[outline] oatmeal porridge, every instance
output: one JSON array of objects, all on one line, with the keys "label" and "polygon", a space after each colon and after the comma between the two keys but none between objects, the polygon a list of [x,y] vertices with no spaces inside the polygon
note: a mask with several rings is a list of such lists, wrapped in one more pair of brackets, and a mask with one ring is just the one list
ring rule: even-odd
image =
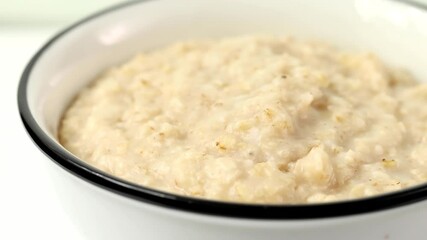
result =
[{"label": "oatmeal porridge", "polygon": [[59,138],[64,147],[84,161],[112,175],[145,186],[182,195],[226,201],[262,203],[301,203],[324,202],[364,197],[397,190],[427,181],[427,107],[427,85],[418,83],[406,72],[388,67],[373,54],[342,51],[322,43],[302,41],[287,37],[239,37],[219,40],[200,40],[177,43],[159,50],[139,54],[127,63],[107,71],[80,93],[65,113],[59,131]]}]

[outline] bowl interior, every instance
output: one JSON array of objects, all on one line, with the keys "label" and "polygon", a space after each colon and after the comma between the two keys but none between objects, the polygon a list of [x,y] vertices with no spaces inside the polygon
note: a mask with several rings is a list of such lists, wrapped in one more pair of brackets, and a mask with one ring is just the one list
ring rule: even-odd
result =
[{"label": "bowl interior", "polygon": [[292,35],[304,39],[318,39],[349,49],[374,52],[390,64],[410,70],[420,80],[427,79],[427,69],[424,65],[427,59],[427,11],[399,1],[385,0],[331,0],[326,5],[323,1],[311,0],[263,0],[220,0],[210,1],[188,0],[183,1],[173,0],[157,0],[129,3],[83,22],[70,29],[48,45],[33,66],[28,82],[27,94],[30,110],[36,121],[46,133],[56,141],[56,132],[61,115],[76,93],[98,74],[108,67],[122,62],[138,52],[151,49],[174,42],[187,39],[214,38],[227,36],[257,34]]}]

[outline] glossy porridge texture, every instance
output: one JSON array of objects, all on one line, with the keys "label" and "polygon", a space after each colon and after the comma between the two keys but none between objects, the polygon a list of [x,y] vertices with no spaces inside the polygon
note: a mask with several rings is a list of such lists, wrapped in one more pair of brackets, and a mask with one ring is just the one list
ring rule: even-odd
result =
[{"label": "glossy porridge texture", "polygon": [[102,170],[116,176],[141,185],[183,195],[229,201],[261,203],[300,203],[323,202],[364,197],[404,188],[427,181],[427,85],[418,83],[405,72],[387,67],[374,54],[345,52],[321,43],[302,41],[287,37],[239,37],[219,40],[201,40],[177,43],[159,50],[139,54],[128,62],[105,72],[91,85],[82,91],[66,112],[59,130],[60,141],[73,154]]}]

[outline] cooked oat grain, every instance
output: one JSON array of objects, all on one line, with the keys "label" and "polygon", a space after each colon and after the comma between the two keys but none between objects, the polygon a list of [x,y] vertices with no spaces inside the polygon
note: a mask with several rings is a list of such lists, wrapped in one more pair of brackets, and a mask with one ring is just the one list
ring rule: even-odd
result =
[{"label": "cooked oat grain", "polygon": [[197,41],[178,43],[160,50],[141,54],[121,66],[108,71],[95,81],[93,85],[82,91],[65,114],[60,129],[60,140],[65,147],[81,159],[109,173],[138,184],[184,195],[230,201],[266,203],[295,203],[322,202],[364,197],[400,189],[427,181],[427,89],[427,85],[417,83],[406,74],[387,67],[372,54],[343,52],[319,43],[304,42],[288,38],[266,37],[243,37],[212,41]]}]

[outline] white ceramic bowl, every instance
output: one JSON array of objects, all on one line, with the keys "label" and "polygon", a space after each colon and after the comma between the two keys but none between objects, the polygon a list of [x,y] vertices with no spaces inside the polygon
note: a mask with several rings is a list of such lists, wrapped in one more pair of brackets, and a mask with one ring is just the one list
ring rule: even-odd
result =
[{"label": "white ceramic bowl", "polygon": [[112,8],[87,18],[68,28],[50,40],[35,56],[27,66],[20,83],[18,97],[20,112],[25,126],[33,140],[52,161],[46,161],[51,171],[52,179],[68,213],[89,239],[184,239],[188,240],[213,239],[243,239],[247,240],[264,239],[327,239],[331,240],[380,239],[426,239],[427,205],[427,184],[402,191],[366,199],[326,204],[299,205],[293,206],[236,204],[202,200],[179,196],[135,185],[109,175],[86,164],[61,147],[56,139],[56,133],[61,114],[75,94],[103,69],[121,62],[138,52],[157,47],[180,40],[195,38],[211,38],[247,34],[265,34],[294,35],[300,38],[313,38],[323,40],[348,49],[373,51],[392,65],[407,68],[420,79],[427,79],[427,12],[425,7],[401,1],[383,0],[332,0],[328,1],[308,0],[213,0],[209,1],[191,0],[158,0],[127,3]]}]

